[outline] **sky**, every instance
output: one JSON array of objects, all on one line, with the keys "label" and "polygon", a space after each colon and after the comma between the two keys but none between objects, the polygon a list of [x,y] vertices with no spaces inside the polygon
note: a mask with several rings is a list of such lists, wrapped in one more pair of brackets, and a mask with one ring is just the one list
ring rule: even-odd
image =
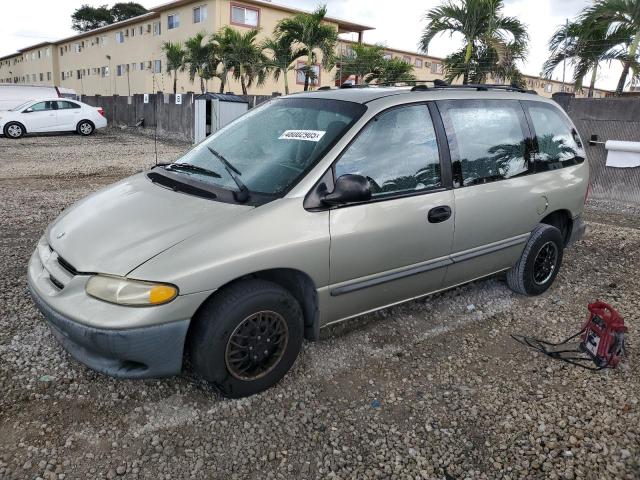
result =
[{"label": "sky", "polygon": [[[390,47],[417,52],[417,44],[425,24],[424,15],[427,10],[440,4],[442,0],[330,0],[276,0],[273,2],[293,7],[312,10],[320,3],[327,3],[328,15],[374,27],[375,30],[365,32],[364,41],[370,43],[380,43]],[[114,1],[100,0],[22,0],[18,2],[3,1],[0,34],[0,56],[13,53],[18,49],[44,41],[56,40],[75,34],[71,27],[71,13],[84,3],[96,6]],[[521,66],[524,74],[539,75],[547,54],[547,41],[553,33],[567,18],[572,19],[581,9],[590,4],[590,0],[505,0],[504,14],[517,17],[528,26],[530,41],[527,61]],[[446,35],[435,38],[428,54],[443,57],[461,47],[461,39]],[[596,85],[600,88],[614,89],[621,71],[619,64],[601,65]],[[148,9],[170,0],[137,0]],[[558,66],[552,78],[562,79],[562,68]],[[567,71],[567,79],[570,80],[570,67]]]}]

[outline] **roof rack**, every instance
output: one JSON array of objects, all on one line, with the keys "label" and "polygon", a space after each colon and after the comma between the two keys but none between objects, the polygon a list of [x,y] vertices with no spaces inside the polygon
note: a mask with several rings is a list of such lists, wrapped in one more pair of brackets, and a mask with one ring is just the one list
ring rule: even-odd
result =
[{"label": "roof rack", "polygon": [[371,86],[368,84],[354,84],[347,83],[340,85],[340,89],[359,88],[368,88]]},{"label": "roof rack", "polygon": [[[498,90],[508,91],[522,93],[537,94],[536,90],[530,90],[519,87],[515,85],[493,84],[456,84],[452,85],[440,79],[429,81],[421,81],[412,87],[411,91],[426,91],[443,88],[450,89],[471,89],[479,91]],[[423,84],[425,83],[433,83],[433,87]],[[411,82],[403,82],[406,83],[413,83]]]},{"label": "roof rack", "polygon": [[[374,87],[397,87],[414,85],[410,91],[431,91],[441,89],[461,89],[482,91],[497,90],[522,93],[527,93],[537,95],[537,91],[522,88],[515,85],[493,84],[451,84],[441,79],[435,79],[433,80],[410,80],[387,83],[375,84],[342,84],[338,89],[360,89]],[[327,90],[334,90],[329,86],[324,86],[317,89],[318,91]],[[426,84],[432,84],[431,86]]]}]

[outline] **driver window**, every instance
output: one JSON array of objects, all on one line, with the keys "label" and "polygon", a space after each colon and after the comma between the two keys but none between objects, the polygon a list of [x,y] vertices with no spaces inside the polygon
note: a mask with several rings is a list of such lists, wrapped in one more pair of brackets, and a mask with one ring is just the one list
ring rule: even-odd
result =
[{"label": "driver window", "polygon": [[30,107],[32,111],[40,111],[51,110],[54,108],[53,105],[54,101],[47,101],[43,102],[39,102],[35,104]]},{"label": "driver window", "polygon": [[366,177],[370,180],[373,197],[435,189],[442,186],[438,149],[435,132],[427,106],[423,104],[395,108],[379,115],[366,126],[344,153],[336,165],[336,178],[346,174],[358,174]]}]

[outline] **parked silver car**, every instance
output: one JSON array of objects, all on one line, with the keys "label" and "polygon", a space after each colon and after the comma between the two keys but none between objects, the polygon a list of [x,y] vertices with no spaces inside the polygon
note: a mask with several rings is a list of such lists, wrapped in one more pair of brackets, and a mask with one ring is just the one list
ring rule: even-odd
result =
[{"label": "parked silver car", "polygon": [[285,96],[254,109],[171,163],[140,173],[93,194],[66,210],[49,226],[30,260],[28,275],[29,290],[59,340],[74,357],[97,371],[120,377],[155,377],[179,374],[187,353],[196,372],[229,396],[240,397],[260,392],[280,380],[292,366],[305,339],[317,339],[321,327],[503,271],[512,290],[529,295],[542,294],[553,282],[561,265],[563,249],[584,232],[581,216],[588,186],[589,173],[581,138],[565,113],[553,102],[522,91],[486,87],[410,88],[352,88]]}]

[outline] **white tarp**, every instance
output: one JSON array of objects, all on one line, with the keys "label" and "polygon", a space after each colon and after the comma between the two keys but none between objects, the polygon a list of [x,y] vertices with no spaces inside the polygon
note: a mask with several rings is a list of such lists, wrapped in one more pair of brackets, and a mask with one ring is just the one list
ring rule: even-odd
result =
[{"label": "white tarp", "polygon": [[640,167],[640,142],[619,141],[610,140],[605,142],[605,148],[608,152],[607,157],[606,166],[620,168],[625,168]]}]

